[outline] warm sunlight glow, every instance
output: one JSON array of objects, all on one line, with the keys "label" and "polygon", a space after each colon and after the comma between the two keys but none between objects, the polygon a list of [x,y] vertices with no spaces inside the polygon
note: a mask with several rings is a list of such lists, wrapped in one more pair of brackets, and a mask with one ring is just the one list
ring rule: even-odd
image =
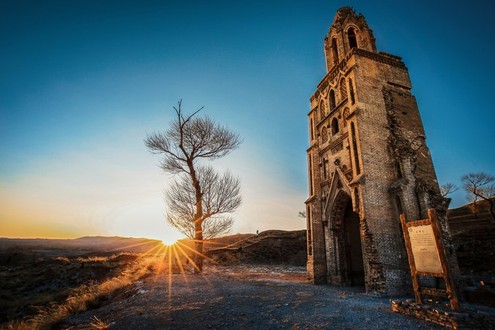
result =
[{"label": "warm sunlight glow", "polygon": [[178,239],[175,239],[167,237],[166,238],[162,238],[161,240],[163,243],[163,244],[168,246],[173,245],[177,242]]},{"label": "warm sunlight glow", "polygon": [[162,233],[158,233],[154,235],[154,238],[158,239],[162,241],[164,245],[169,246],[175,244],[178,240],[183,239],[185,238],[183,234],[173,229],[168,229]]}]

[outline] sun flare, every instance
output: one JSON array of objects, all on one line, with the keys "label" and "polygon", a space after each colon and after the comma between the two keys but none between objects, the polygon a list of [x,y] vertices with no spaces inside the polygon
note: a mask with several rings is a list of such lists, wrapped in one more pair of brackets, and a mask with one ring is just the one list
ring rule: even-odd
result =
[{"label": "sun flare", "polygon": [[165,237],[160,239],[163,244],[167,246],[170,246],[176,244],[178,240],[177,238],[173,238]]},{"label": "sun flare", "polygon": [[155,237],[158,239],[166,246],[174,245],[178,240],[186,238],[184,236],[184,235],[177,231],[173,230],[168,230]]}]

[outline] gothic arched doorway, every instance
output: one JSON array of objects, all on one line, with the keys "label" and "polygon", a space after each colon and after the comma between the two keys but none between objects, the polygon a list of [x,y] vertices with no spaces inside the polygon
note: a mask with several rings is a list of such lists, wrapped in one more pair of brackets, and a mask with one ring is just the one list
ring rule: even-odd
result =
[{"label": "gothic arched doorway", "polygon": [[343,257],[346,259],[341,261],[345,265],[343,268],[344,272],[343,277],[345,280],[346,284],[353,286],[364,286],[364,267],[361,241],[360,226],[360,218],[358,214],[352,210],[352,203],[349,199],[344,213],[342,230],[344,253]]}]

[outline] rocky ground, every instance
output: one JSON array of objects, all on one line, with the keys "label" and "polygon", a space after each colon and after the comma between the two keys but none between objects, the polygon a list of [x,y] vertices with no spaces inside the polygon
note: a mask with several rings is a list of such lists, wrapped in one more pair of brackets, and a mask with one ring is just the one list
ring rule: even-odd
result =
[{"label": "rocky ground", "polygon": [[307,283],[304,267],[284,266],[217,266],[206,266],[204,275],[180,274],[170,274],[166,272],[143,279],[127,289],[133,292],[100,307],[77,315],[73,315],[56,325],[59,329],[70,329],[108,328],[113,329],[364,329],[441,329],[437,325],[391,312],[389,299],[369,296],[358,289],[323,286],[315,286]]},{"label": "rocky ground", "polygon": [[[208,261],[203,275],[193,275],[189,252],[193,248],[187,241],[179,243],[172,249],[150,240],[90,237],[73,240],[26,240],[0,239],[0,329],[250,329],[389,329],[393,328],[416,329],[440,329],[437,325],[399,314],[392,313],[389,299],[367,296],[361,289],[326,286],[315,286],[307,283],[305,269],[305,232],[268,231],[257,234],[237,235],[221,238],[204,245]],[[472,288],[466,292],[470,301],[493,306],[493,277],[483,273],[475,279],[471,270]],[[471,308],[476,311],[486,308],[478,305]]]}]

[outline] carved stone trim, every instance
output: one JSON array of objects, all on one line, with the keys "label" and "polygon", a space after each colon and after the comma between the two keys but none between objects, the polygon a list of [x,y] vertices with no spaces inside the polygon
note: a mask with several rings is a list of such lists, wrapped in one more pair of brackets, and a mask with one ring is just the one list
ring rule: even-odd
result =
[{"label": "carved stone trim", "polygon": [[342,133],[340,137],[335,140],[331,142],[325,147],[320,150],[320,155],[324,154],[324,153],[333,148],[344,142],[348,137],[348,133],[346,132],[347,133]]},{"label": "carved stone trim", "polygon": [[388,54],[383,52],[377,53],[372,52],[359,48],[352,48],[347,54],[341,61],[331,69],[321,81],[317,87],[316,91],[310,99],[312,101],[328,86],[330,81],[333,81],[340,71],[344,71],[350,58],[354,55],[364,57],[383,63],[405,70],[407,70],[407,68],[400,57]]}]

